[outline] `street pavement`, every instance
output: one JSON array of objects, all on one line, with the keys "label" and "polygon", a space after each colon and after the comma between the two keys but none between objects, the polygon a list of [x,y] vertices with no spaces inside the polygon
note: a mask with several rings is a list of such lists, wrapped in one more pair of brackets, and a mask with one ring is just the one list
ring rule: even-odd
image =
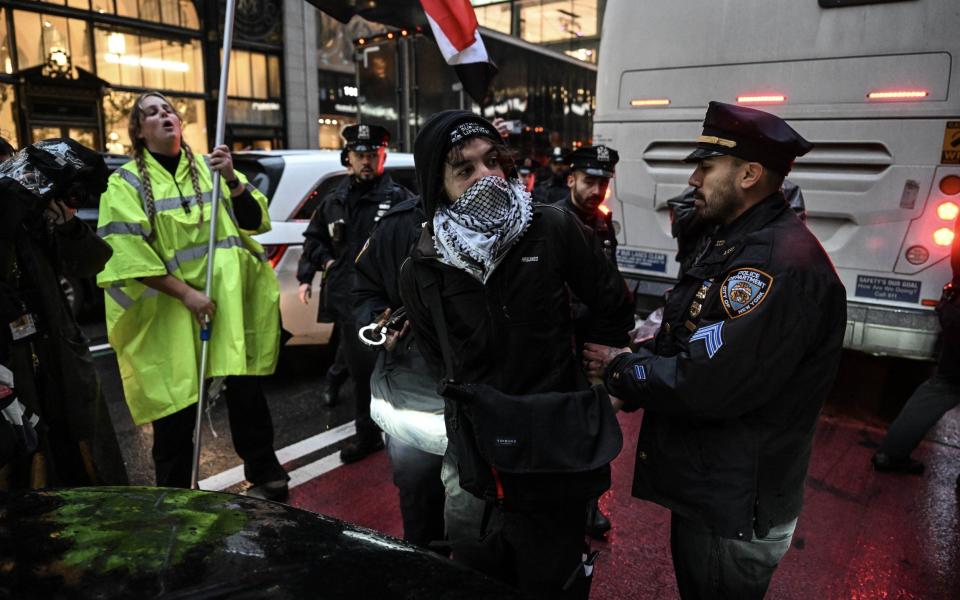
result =
[{"label": "street pavement", "polygon": [[[922,477],[876,474],[868,462],[886,427],[915,386],[930,373],[930,364],[846,353],[836,385],[817,427],[803,511],[792,547],[775,575],[769,597],[791,599],[822,598],[960,598],[960,510],[954,486],[960,470],[960,411],[954,410],[931,431],[915,455],[929,467]],[[359,524],[398,537],[402,535],[399,506],[386,453],[381,451],[356,464],[342,466],[337,452],[352,432],[353,407],[348,385],[338,406],[326,410],[319,402],[320,385],[333,353],[326,347],[284,348],[278,372],[264,382],[273,417],[278,455],[292,477],[289,504]],[[635,442],[643,412],[619,415],[625,438],[624,450],[613,465],[613,487],[599,502],[615,524],[606,541],[593,543],[602,553],[591,598],[600,599],[677,597],[668,544],[669,513],[661,507],[630,497]],[[153,484],[150,426],[134,427],[122,399],[114,356],[108,351],[98,352],[97,363],[123,452],[130,484]],[[238,492],[244,488],[242,469],[231,445],[225,405],[214,405],[204,429],[204,447],[201,457],[201,488]]]}]

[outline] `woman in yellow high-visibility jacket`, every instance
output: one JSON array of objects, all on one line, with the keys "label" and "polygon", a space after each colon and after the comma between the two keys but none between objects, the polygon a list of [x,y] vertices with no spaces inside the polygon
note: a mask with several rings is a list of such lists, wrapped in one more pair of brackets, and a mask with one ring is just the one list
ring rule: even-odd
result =
[{"label": "woman in yellow high-visibility jacket", "polygon": [[[247,495],[285,499],[288,479],[274,452],[272,422],[258,376],[274,372],[279,349],[279,292],[276,277],[252,235],[270,230],[266,198],[234,169],[227,146],[216,147],[209,157],[196,157],[182,138],[182,120],[171,102],[157,92],[148,92],[139,97],[131,113],[129,127],[134,159],[113,173],[100,203],[98,233],[115,251],[96,281],[104,288],[109,342],[116,351],[126,400],[136,425],[153,422],[153,451],[158,486],[189,487],[192,463],[192,441],[199,382],[200,323],[209,318],[213,322],[207,377],[226,377],[226,397],[234,447],[244,462],[245,476],[252,485]],[[219,205],[212,298],[204,293],[212,193],[212,169],[221,172],[221,201]]]}]

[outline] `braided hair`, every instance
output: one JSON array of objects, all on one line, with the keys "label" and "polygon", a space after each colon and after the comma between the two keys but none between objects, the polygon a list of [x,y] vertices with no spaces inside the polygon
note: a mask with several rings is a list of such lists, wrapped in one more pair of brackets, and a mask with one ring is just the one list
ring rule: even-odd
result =
[{"label": "braided hair", "polygon": [[[144,153],[146,146],[145,140],[141,136],[141,123],[143,116],[142,101],[149,97],[156,97],[168,103],[182,126],[183,121],[180,114],[169,100],[158,91],[150,91],[142,94],[137,98],[132,109],[128,126],[128,132],[133,148],[134,159],[138,174],[142,184],[145,210],[150,226],[148,240],[153,241],[156,236],[155,230],[156,208],[149,172],[146,167]],[[181,138],[181,146],[187,158],[190,177],[196,203],[200,211],[200,223],[203,223],[203,198],[200,189],[199,177],[192,148]],[[189,204],[184,207],[189,210]]]}]

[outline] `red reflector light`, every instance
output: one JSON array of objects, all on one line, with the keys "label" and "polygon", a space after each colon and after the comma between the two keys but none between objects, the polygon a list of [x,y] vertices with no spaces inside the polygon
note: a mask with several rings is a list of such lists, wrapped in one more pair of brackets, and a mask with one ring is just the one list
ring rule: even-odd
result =
[{"label": "red reflector light", "polygon": [[605,215],[605,216],[610,214],[611,210],[608,206],[604,204],[600,204],[599,206],[598,204],[598,210]]},{"label": "red reflector light", "polygon": [[671,103],[669,99],[665,98],[652,98],[648,99],[635,99],[631,100],[630,105],[633,107],[644,107],[667,106]]},{"label": "red reflector light", "polygon": [[868,100],[891,101],[905,101],[922,99],[928,96],[929,92],[925,90],[883,90],[879,91],[874,91],[867,94]]},{"label": "red reflector light", "polygon": [[947,221],[951,221],[957,218],[958,214],[960,214],[960,208],[955,202],[947,201],[940,204],[936,209],[937,215],[940,219]]},{"label": "red reflector light", "polygon": [[285,253],[288,246],[285,244],[279,244],[277,245],[265,245],[264,250],[267,260],[273,269],[275,269]]},{"label": "red reflector light", "polygon": [[919,265],[925,263],[928,259],[929,261],[930,253],[924,246],[916,245],[909,247],[905,253],[905,257],[908,262],[914,265]]},{"label": "red reflector light", "polygon": [[938,306],[936,305],[940,302],[936,299],[922,299],[920,303],[924,306],[933,307]]},{"label": "red reflector light", "polygon": [[773,94],[766,94],[762,95],[745,95],[737,97],[737,103],[742,104],[772,104],[785,103],[787,98],[783,95]]},{"label": "red reflector light", "polygon": [[960,194],[960,176],[952,175],[944,177],[940,182],[939,187],[942,193],[946,195],[955,195]]},{"label": "red reflector light", "polygon": [[944,227],[937,230],[933,233],[933,240],[936,245],[945,247],[952,245],[954,238],[954,230]]},{"label": "red reflector light", "polygon": [[606,202],[611,197],[612,193],[612,187],[608,186],[605,192],[603,201]]}]

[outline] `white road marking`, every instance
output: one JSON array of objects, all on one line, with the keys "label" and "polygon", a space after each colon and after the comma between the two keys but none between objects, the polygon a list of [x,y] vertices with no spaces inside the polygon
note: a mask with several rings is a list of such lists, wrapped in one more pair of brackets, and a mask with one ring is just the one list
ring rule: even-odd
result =
[{"label": "white road marking", "polygon": [[343,465],[338,451],[317,461],[304,466],[289,473],[290,479],[288,486],[290,489],[314,479]]},{"label": "white road marking", "polygon": [[[321,433],[281,449],[276,453],[281,464],[286,463],[327,447],[354,435],[356,431],[354,420],[332,429]],[[329,471],[343,463],[339,462],[339,452],[304,466],[290,473],[291,479],[289,487],[293,487]],[[242,464],[200,481],[199,488],[203,490],[220,491],[245,481]],[[295,483],[293,476],[302,477],[321,468],[325,469],[306,479],[301,479]],[[336,464],[328,467],[328,462],[331,457],[335,458]]]}]

